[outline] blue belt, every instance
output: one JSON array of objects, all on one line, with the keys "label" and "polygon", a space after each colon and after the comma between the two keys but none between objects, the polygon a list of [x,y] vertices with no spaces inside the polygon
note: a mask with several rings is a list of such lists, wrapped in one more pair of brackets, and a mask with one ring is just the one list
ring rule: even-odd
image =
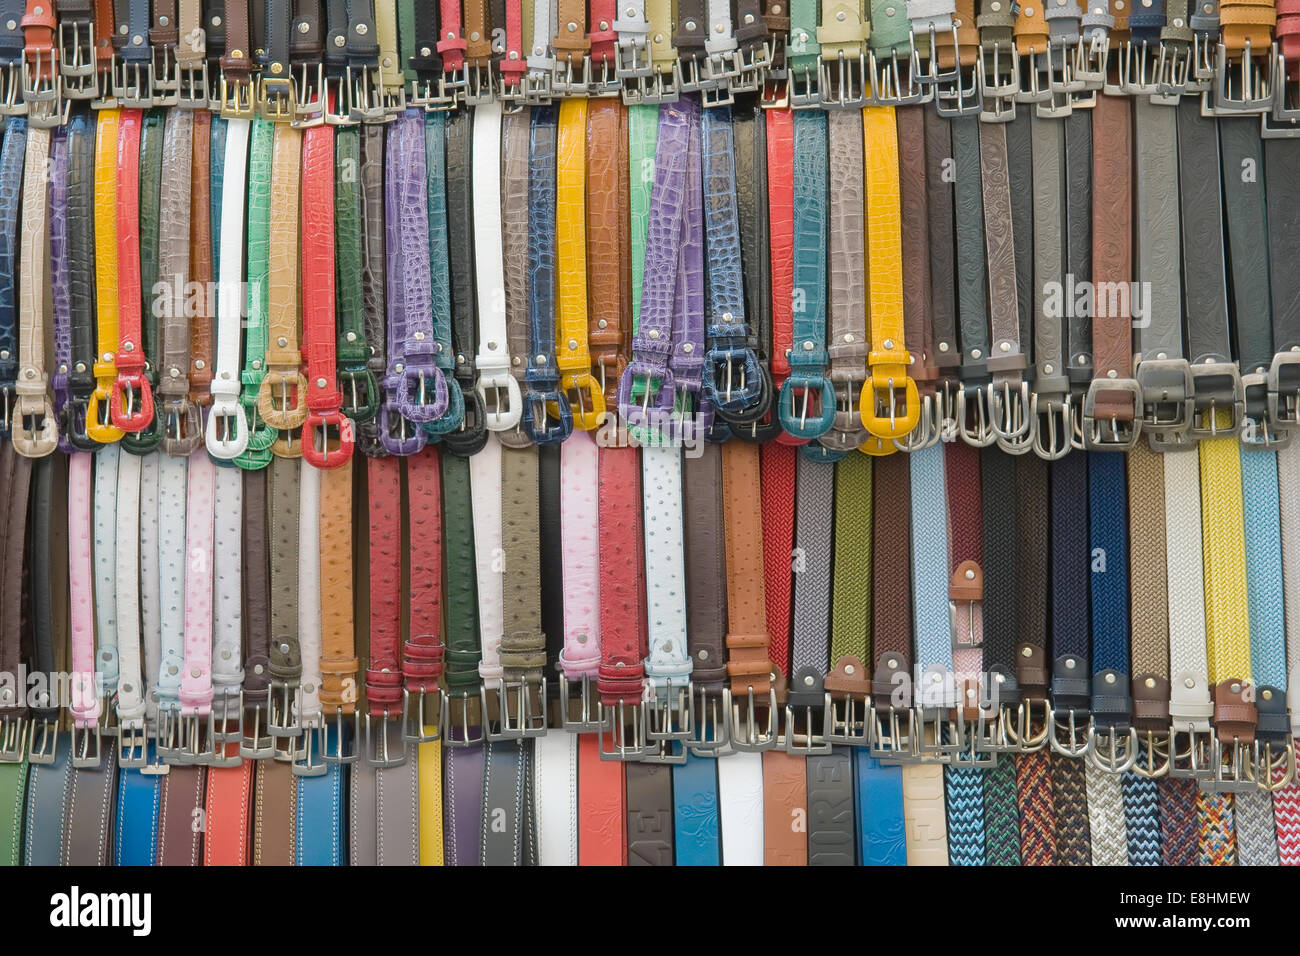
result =
[{"label": "blue belt", "polygon": [[720,818],[716,760],[697,756],[688,751],[686,762],[672,766],[675,842],[675,861],[677,866],[718,866],[721,858],[719,827]]}]

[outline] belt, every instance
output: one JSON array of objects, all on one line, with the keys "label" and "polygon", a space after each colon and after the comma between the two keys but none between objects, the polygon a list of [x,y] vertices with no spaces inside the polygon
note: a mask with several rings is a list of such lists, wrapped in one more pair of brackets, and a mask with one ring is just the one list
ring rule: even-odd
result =
[{"label": "belt", "polygon": [[[242,468],[253,470],[264,468],[270,463],[278,432],[264,423],[257,403],[265,373],[270,265],[270,232],[271,185],[275,149],[276,127],[264,120],[253,120],[248,165],[247,269],[246,276],[248,291],[245,324],[244,364],[240,374],[241,389],[239,400],[247,426],[247,448],[233,459]],[[217,445],[218,452],[225,446]]]},{"label": "belt", "polygon": [[49,200],[46,177],[33,171],[46,168],[50,154],[50,129],[32,124],[27,132],[23,184],[23,217],[19,255],[20,268],[18,365],[14,408],[10,436],[18,453],[28,457],[43,457],[53,452],[58,444],[57,422],[49,392],[49,377],[44,367],[46,326],[49,319],[46,297],[49,261]]},{"label": "belt", "polygon": [[[366,370],[370,373],[365,378],[367,419],[359,412],[355,419],[357,423],[356,434],[360,450],[368,457],[386,454],[379,440],[378,418],[383,399],[379,384],[386,368],[386,268],[384,200],[384,146],[386,131],[380,124],[361,127],[357,184],[359,195],[359,228],[361,244],[360,283],[362,298]],[[343,379],[348,383],[347,394],[350,399],[355,378],[350,367],[352,350],[360,342],[349,339],[349,323],[346,317],[340,326],[340,361],[343,365]],[[426,122],[426,147],[432,138],[442,145],[442,125],[439,121],[435,136],[431,134]],[[349,303],[350,283],[340,283],[345,309]],[[340,156],[345,159],[349,140],[346,135],[339,141]],[[453,363],[448,335],[445,361]],[[339,186],[346,192],[351,184],[341,176]],[[341,240],[340,247],[347,251]]]},{"label": "belt", "polygon": [[300,369],[302,360],[298,336],[298,310],[296,265],[299,259],[299,238],[297,220],[302,133],[281,123],[275,127],[271,170],[268,271],[267,275],[268,317],[265,366],[257,397],[257,410],[266,425],[281,432],[271,447],[272,454],[282,457],[300,457],[302,446],[296,433],[307,419],[307,381]]},{"label": "belt", "polygon": [[0,424],[0,437],[9,438],[11,434],[12,412],[17,403],[16,390],[18,371],[19,326],[13,279],[17,276],[19,203],[22,195],[23,170],[26,136],[26,120],[21,117],[11,117],[5,122],[4,146],[0,156],[0,173],[7,187],[3,192],[4,200],[0,202],[0,230],[6,241],[0,249],[0,273],[10,279],[0,294],[0,359],[0,394],[3,398],[3,405],[0,409],[4,420]]},{"label": "belt", "polygon": [[[55,394],[58,405],[62,388],[62,408],[57,411],[64,450],[93,450],[99,446],[87,434],[87,409],[94,386],[92,371],[95,358],[95,324],[91,286],[93,279],[93,230],[94,146],[92,130],[87,115],[79,112],[70,119],[64,144],[55,154],[66,156],[62,189],[51,188],[51,255],[55,296],[55,320],[65,314],[67,325],[67,351],[61,359],[56,357]],[[63,209],[62,222],[59,215],[60,201]]]},{"label": "belt", "polygon": [[243,120],[227,121],[223,161],[224,177],[220,210],[220,260],[217,311],[217,343],[215,372],[210,389],[211,401],[203,443],[211,456],[220,461],[230,461],[245,453],[250,445],[249,423],[240,402],[241,384],[239,365],[240,359],[242,309],[240,301],[244,236],[244,207],[247,193],[245,175],[249,146],[250,122]]}]

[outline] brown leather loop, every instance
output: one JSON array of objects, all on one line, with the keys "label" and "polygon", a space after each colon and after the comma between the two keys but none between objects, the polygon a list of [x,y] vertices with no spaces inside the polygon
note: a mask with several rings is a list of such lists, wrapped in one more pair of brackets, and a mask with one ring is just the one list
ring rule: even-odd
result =
[{"label": "brown leather loop", "polygon": [[1229,745],[1235,740],[1243,744],[1253,744],[1258,717],[1257,710],[1253,701],[1254,685],[1239,679],[1227,679],[1216,684],[1213,689],[1215,730],[1220,744]]}]

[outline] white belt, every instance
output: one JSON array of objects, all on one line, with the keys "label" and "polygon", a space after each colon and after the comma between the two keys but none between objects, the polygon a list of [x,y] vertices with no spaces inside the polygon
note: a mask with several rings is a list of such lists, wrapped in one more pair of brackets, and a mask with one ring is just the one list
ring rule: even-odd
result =
[{"label": "white belt", "polygon": [[1121,786],[1121,775],[1102,770],[1090,760],[1084,760],[1085,778],[1090,832],[1093,836],[1091,842],[1092,864],[1096,866],[1119,866],[1128,865],[1126,829]]},{"label": "white belt", "polygon": [[577,866],[578,804],[575,783],[578,779],[578,735],[550,733],[536,739],[535,762],[535,793],[537,816],[538,863],[542,866]]},{"label": "white belt", "polygon": [[723,864],[729,866],[762,866],[764,862],[764,839],[762,755],[756,752],[737,752],[717,761]]},{"label": "white belt", "polygon": [[477,581],[481,659],[478,672],[488,688],[498,688],[503,671],[500,662],[500,650],[504,629],[503,606],[503,567],[501,494],[502,490],[502,448],[495,436],[489,435],[483,449],[469,459]]},{"label": "white belt", "polygon": [[[242,276],[245,249],[244,236],[244,217],[246,165],[251,121],[244,119],[232,119],[227,122],[224,164],[220,240],[220,267],[218,288],[216,365],[210,391],[214,401],[207,415],[206,446],[211,457],[224,460],[232,459],[245,451],[248,443],[248,424],[240,401],[241,379]],[[225,423],[222,434],[218,428],[221,421]]]},{"label": "white belt", "polygon": [[186,551],[188,459],[161,455],[158,462],[159,475],[157,500],[159,533],[157,538],[158,576],[161,603],[159,620],[161,656],[156,687],[158,707],[178,707],[184,659]]},{"label": "white belt", "polygon": [[692,669],[687,643],[681,465],[680,451],[674,447],[645,447],[642,454],[644,525],[654,533],[645,535],[648,641],[649,650],[645,669],[652,688],[667,692],[667,684],[656,687],[656,682],[672,682],[679,688],[685,687]]},{"label": "white belt", "polygon": [[[510,372],[510,358],[508,350],[502,249],[500,144],[502,108],[496,101],[475,107],[472,146],[474,174],[473,206],[476,284],[478,312],[479,350],[475,360],[479,376],[476,388],[486,407],[485,426],[490,431],[508,431],[520,422],[522,407],[518,383]],[[496,393],[489,401],[490,390]]]},{"label": "white belt", "polygon": [[1199,455],[1194,451],[1164,453],[1167,570],[1171,688],[1171,726],[1174,733],[1210,733],[1209,719],[1213,712],[1208,681],[1207,641],[1205,629]]},{"label": "white belt", "polygon": [[234,468],[218,468],[215,477],[215,516],[213,546],[213,568],[216,584],[213,622],[214,634],[212,668],[212,680],[216,689],[214,708],[218,719],[234,719],[238,718],[238,697],[244,674],[242,663],[242,471]]},{"label": "white belt", "polygon": [[550,53],[550,42],[556,31],[558,19],[557,3],[553,0],[533,0],[533,28],[531,41],[526,61],[529,71],[550,77],[555,63],[554,58]]},{"label": "white belt", "polygon": [[561,445],[561,533],[564,558],[563,589],[563,607],[564,645],[559,659],[567,679],[576,679],[595,674],[601,659],[599,579],[600,571],[598,522],[592,519],[598,515],[599,451],[590,433],[578,431]]},{"label": "white belt", "polygon": [[147,719],[153,722],[157,713],[157,699],[154,693],[162,664],[161,631],[161,593],[159,567],[159,500],[161,473],[161,455],[155,452],[141,458],[140,483],[139,560],[141,615],[141,642],[144,661]]},{"label": "white belt", "polygon": [[[127,506],[118,489],[120,449],[116,443],[106,445],[95,454],[93,515],[94,531],[94,578],[95,624],[98,646],[95,658],[95,669],[100,692],[110,697],[118,686],[118,638],[117,609],[119,588],[117,577],[120,564],[117,551],[118,503]],[[136,562],[132,561],[129,567],[131,593],[135,591]],[[136,523],[132,520],[129,535],[134,542],[137,537]]]},{"label": "white belt", "polygon": [[[123,624],[119,632],[120,677],[117,683],[117,713],[119,728],[144,729],[147,708],[141,659],[140,622],[140,562],[142,539],[140,519],[142,459],[134,454],[121,455],[115,483],[117,510],[116,540],[118,605]],[[116,458],[117,446],[108,446],[97,453],[100,458],[112,447]],[[106,653],[101,643],[100,658]]]},{"label": "white belt", "polygon": [[706,52],[712,55],[728,52],[737,49],[738,45],[733,33],[730,4],[729,0],[707,0],[707,14],[709,22],[709,30],[705,46]]}]

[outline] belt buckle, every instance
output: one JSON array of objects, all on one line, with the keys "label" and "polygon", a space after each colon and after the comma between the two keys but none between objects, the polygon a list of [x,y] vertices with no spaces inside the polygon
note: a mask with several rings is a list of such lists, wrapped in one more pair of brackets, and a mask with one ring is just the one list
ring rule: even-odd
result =
[{"label": "belt buckle", "polygon": [[303,424],[301,457],[309,464],[319,469],[326,469],[344,466],[352,457],[355,445],[355,433],[352,421],[337,410],[316,411],[311,410]]},{"label": "belt buckle", "polygon": [[74,768],[96,768],[100,765],[102,757],[102,734],[98,722],[85,725],[74,721],[71,731],[71,763]]},{"label": "belt buckle", "polygon": [[1119,774],[1131,769],[1136,762],[1138,754],[1138,732],[1126,720],[1118,721],[1112,726],[1098,725],[1095,713],[1088,729],[1088,757],[1096,767],[1106,772]]},{"label": "belt buckle", "polygon": [[377,734],[372,722],[372,714],[367,711],[361,723],[364,759],[367,766],[380,769],[396,767],[404,764],[407,758],[405,744],[398,749],[398,753],[394,755],[390,746],[389,733],[390,715],[385,707],[378,721]]},{"label": "belt buckle", "polygon": [[[582,674],[577,681],[571,681],[560,667],[560,694],[562,727],[566,731],[572,733],[593,733],[598,731],[596,684],[592,674]],[[571,690],[575,685],[579,691],[575,698]],[[573,715],[576,703],[577,716]]]},{"label": "belt buckle", "polygon": [[1214,738],[1211,753],[1212,778],[1202,782],[1201,787],[1208,792],[1219,793],[1239,793],[1255,791],[1260,785],[1255,778],[1256,766],[1252,752],[1248,754],[1246,745],[1235,735],[1230,743]]},{"label": "belt buckle", "polygon": [[225,461],[232,460],[247,450],[249,443],[249,429],[242,404],[235,397],[220,395],[218,389],[214,388],[214,400],[209,410],[205,431],[205,447],[213,458]]},{"label": "belt buckle", "polygon": [[902,65],[896,49],[891,48],[888,58],[881,64],[875,50],[870,50],[869,55],[872,84],[871,102],[896,107],[930,102],[934,96],[933,88],[919,79],[921,71],[918,53],[914,45],[906,58],[907,76],[904,82]]},{"label": "belt buckle", "polygon": [[210,101],[208,65],[206,59],[200,59],[197,65],[189,64],[177,64],[177,80],[176,103],[180,108],[195,110],[208,108]]},{"label": "belt buckle", "polygon": [[1020,74],[1019,57],[1014,44],[1004,53],[1000,44],[995,42],[990,49],[981,45],[976,62],[978,81],[982,101],[979,116],[983,122],[1008,122],[1014,119],[1016,111],[1016,98],[1020,91],[1019,78]]},{"label": "belt buckle", "polygon": [[[710,327],[702,381],[702,390],[705,397],[714,407],[720,417],[732,424],[747,424],[762,417],[768,409],[771,399],[770,374],[764,375],[756,350],[748,345],[748,326],[727,324]],[[722,320],[729,321],[732,317],[727,313]]]},{"label": "belt buckle", "polygon": [[997,445],[1005,452],[1017,455],[1029,452],[1035,446],[1037,417],[1030,414],[1031,406],[1030,387],[1028,382],[1022,380],[1014,392],[1012,381],[992,382],[986,386],[991,425]]},{"label": "belt buckle", "polygon": [[893,440],[897,450],[910,453],[931,447],[940,441],[943,433],[944,410],[942,396],[937,392],[926,391],[920,394],[921,410],[916,427],[903,438]]},{"label": "belt buckle", "polygon": [[[817,61],[818,90],[817,94],[820,106],[829,109],[855,109],[867,105],[866,80],[869,69],[867,54],[859,53],[853,57],[846,56],[840,49],[833,61],[819,55]],[[872,90],[874,103],[875,86]]]},{"label": "belt buckle", "polygon": [[571,59],[556,58],[553,62],[549,81],[551,93],[556,96],[587,96],[591,81],[591,64],[589,56],[584,55],[579,69],[575,71],[574,65]]},{"label": "belt buckle", "polygon": [[775,687],[769,687],[765,700],[760,700],[751,685],[742,697],[738,698],[734,691],[731,695],[731,746],[738,752],[761,752],[773,749],[780,741],[778,709]]},{"label": "belt buckle", "polygon": [[275,759],[292,759],[294,751],[294,739],[304,734],[304,728],[294,721],[293,712],[293,704],[297,695],[298,681],[272,679],[268,688],[267,705],[267,730],[273,742],[273,748]]},{"label": "belt buckle", "polygon": [[348,64],[345,69],[344,81],[347,99],[346,104],[347,116],[350,123],[376,124],[391,121],[392,117],[386,110],[377,64],[355,66]]},{"label": "belt buckle", "polygon": [[692,730],[691,737],[684,742],[686,747],[694,756],[713,758],[730,753],[730,689],[724,686],[719,689],[711,689],[702,685],[692,691],[689,718]]},{"label": "belt buckle", "polygon": [[179,701],[160,702],[157,710],[154,755],[155,760],[145,768],[145,772],[166,773],[166,770],[150,770],[154,764],[160,767],[190,763],[182,745],[181,715]]},{"label": "belt buckle", "polygon": [[252,78],[230,78],[222,71],[219,78],[220,115],[227,119],[253,119],[257,114],[255,93]]},{"label": "belt buckle", "polygon": [[58,27],[59,67],[64,95],[70,99],[83,100],[95,99],[99,92],[96,70],[97,66],[95,51],[95,26],[93,20],[60,20]]},{"label": "belt buckle", "polygon": [[1158,52],[1152,49],[1148,42],[1135,43],[1130,40],[1124,43],[1121,49],[1118,64],[1118,85],[1126,95],[1154,97],[1159,94],[1159,59]]},{"label": "belt buckle", "polygon": [[[1008,721],[1006,733],[1009,740],[1014,746],[1017,753],[1031,753],[1039,751],[1047,747],[1052,721],[1052,710],[1050,702],[1047,698],[1022,699],[1017,707],[1015,721]],[[1042,731],[1034,731],[1035,723],[1034,716],[1035,702],[1042,708]]]},{"label": "belt buckle", "polygon": [[[547,678],[543,676],[535,690],[532,682],[527,680],[508,680],[502,677],[494,688],[484,684],[480,685],[483,713],[489,714],[489,692],[496,692],[498,723],[495,732],[488,726],[487,737],[488,741],[512,740],[544,736],[547,730],[546,702],[547,698]],[[511,705],[512,695],[517,705],[512,714]]]},{"label": "belt buckle", "polygon": [[630,100],[629,81],[625,81],[623,95],[625,103],[632,105],[656,105],[676,102],[679,96],[674,72],[654,70],[646,76],[636,77],[636,92]]},{"label": "belt buckle", "polygon": [[163,433],[161,444],[164,453],[175,456],[186,457],[198,448],[203,438],[204,431],[198,406],[189,401],[188,397],[160,396],[156,413],[161,422]]},{"label": "belt buckle", "polygon": [[671,677],[659,679],[651,677],[647,681],[645,704],[645,736],[647,741],[657,742],[668,741],[686,741],[694,738],[694,683],[688,678],[675,682]]},{"label": "belt buckle", "polygon": [[956,768],[969,769],[991,769],[997,766],[1001,751],[980,749],[978,742],[981,736],[978,721],[974,724],[967,719],[964,707],[959,704],[955,709],[956,720],[949,722],[950,745],[954,748],[947,758],[947,764]]},{"label": "belt buckle", "polygon": [[604,420],[606,409],[604,391],[589,368],[581,371],[566,371],[562,373],[559,384],[560,391],[564,396],[569,409],[573,427],[588,431],[598,428]]},{"label": "belt buckle", "polygon": [[480,375],[475,389],[483,404],[484,412],[484,424],[488,431],[507,431],[514,428],[520,421],[522,416],[521,399],[518,382],[510,373],[504,361],[487,361],[481,356],[478,362]]},{"label": "belt buckle", "polygon": [[186,765],[209,766],[217,754],[217,744],[214,739],[215,729],[214,715],[209,708],[208,713],[182,713],[178,721],[180,746],[183,756],[177,761]]},{"label": "belt buckle", "polygon": [[[1139,379],[1126,378],[1122,379],[1093,379],[1085,396],[1082,414],[1085,446],[1092,450],[1124,450],[1130,448],[1136,443],[1143,428],[1147,427],[1147,420],[1137,413],[1143,406],[1144,390]],[[1134,414],[1132,420],[1124,420],[1114,413],[1110,415],[1109,430],[1104,426],[1105,418],[1099,421],[1097,417],[1099,397],[1107,393],[1126,393],[1132,396]]]},{"label": "belt buckle", "polygon": [[836,412],[836,397],[833,383],[821,373],[816,375],[792,372],[782,385],[778,405],[778,416],[783,428],[795,438],[813,439],[825,434],[833,425]]},{"label": "belt buckle", "polygon": [[454,95],[448,95],[445,84],[445,75],[439,73],[436,77],[420,78],[411,81],[411,87],[407,97],[409,104],[414,107],[421,108],[428,112],[448,111],[456,105]]},{"label": "belt buckle", "polygon": [[601,98],[618,96],[623,88],[614,60],[607,56],[601,59],[598,66],[593,62],[592,67],[592,73],[588,92],[591,97]]},{"label": "belt buckle", "polygon": [[22,90],[25,82],[23,74],[22,59],[21,54],[19,59],[4,65],[0,67],[0,115],[25,115],[27,111],[27,105],[22,96]]},{"label": "belt buckle", "polygon": [[732,93],[757,92],[764,84],[764,80],[773,62],[773,55],[770,43],[766,41],[751,48],[747,51],[743,49],[737,51],[735,55],[736,59],[737,73],[731,82]]},{"label": "belt buckle", "polygon": [[[1296,772],[1296,758],[1294,741],[1289,734],[1281,747],[1281,755],[1275,758],[1273,754],[1274,741],[1261,742],[1258,738],[1254,741],[1253,751],[1255,767],[1253,773],[1258,786],[1263,792],[1276,793],[1294,781]],[[1279,769],[1283,770],[1282,776],[1275,778],[1274,771]]]},{"label": "belt buckle", "polygon": [[1182,51],[1170,50],[1162,41],[1160,48],[1156,71],[1156,92],[1150,96],[1151,102],[1158,105],[1177,106],[1183,96],[1192,86],[1192,53],[1190,49]]},{"label": "belt buckle", "polygon": [[258,113],[262,119],[276,123],[290,123],[296,118],[296,94],[294,78],[285,77],[261,76],[258,82]]},{"label": "belt buckle", "polygon": [[407,106],[407,97],[404,83],[385,83],[381,72],[379,86],[379,96],[381,107],[390,119],[395,119],[403,113]]},{"label": "belt buckle", "polygon": [[23,761],[26,755],[31,731],[27,721],[23,716],[8,716],[0,717],[0,763],[19,763]]},{"label": "belt buckle", "polygon": [[465,83],[462,92],[463,102],[467,105],[480,105],[492,102],[495,97],[495,93],[490,64],[466,64]]},{"label": "belt buckle", "polygon": [[152,48],[153,64],[151,72],[151,85],[153,106],[172,106],[178,103],[179,85],[177,71],[176,50],[174,45],[160,45]]},{"label": "belt buckle", "polygon": [[1203,108],[1208,107],[1210,113],[1217,116],[1233,116],[1249,113],[1267,114],[1273,107],[1275,97],[1272,82],[1275,75],[1276,43],[1272,45],[1267,54],[1268,65],[1261,69],[1253,62],[1251,44],[1248,39],[1241,54],[1240,68],[1234,71],[1230,68],[1226,46],[1221,42],[1217,45],[1214,84],[1212,90],[1207,89],[1203,94]]},{"label": "belt buckle", "polygon": [[291,89],[289,97],[294,112],[289,124],[299,128],[306,128],[322,124],[326,121],[327,101],[327,87],[323,64],[300,63],[296,65],[291,64]]},{"label": "belt buckle", "polygon": [[54,718],[44,718],[29,721],[31,729],[29,737],[27,754],[28,762],[34,765],[52,765],[56,760],[58,748],[58,716]]},{"label": "belt buckle", "polygon": [[17,396],[17,404],[14,408],[10,436],[17,452],[27,457],[43,457],[53,452],[58,445],[57,417],[48,394],[26,395],[20,391]]},{"label": "belt buckle", "polygon": [[[246,698],[245,693],[241,688],[239,696],[239,705],[241,714],[240,723],[241,728],[239,744],[240,758],[261,759],[273,757],[275,753],[275,738],[269,731],[269,718],[270,714],[269,695],[266,700],[249,702]],[[250,712],[253,718],[250,724],[246,717]],[[265,709],[267,715],[265,721],[262,715]],[[268,728],[266,734],[262,732],[264,728]]]},{"label": "belt buckle", "polygon": [[990,392],[983,384],[962,384],[956,391],[955,412],[954,419],[958,433],[965,443],[977,448],[987,447],[996,441],[997,436],[992,426],[992,412],[988,404]]},{"label": "belt buckle", "polygon": [[[353,743],[360,737],[359,728],[359,713],[354,709],[351,715],[345,714],[342,705],[334,709],[334,733],[330,735],[328,722],[323,725],[325,738],[323,742],[322,757],[326,764],[351,764],[357,762],[359,755]],[[346,732],[348,724],[345,719],[350,716],[353,730],[351,734]]]},{"label": "belt buckle", "polygon": [[[1171,737],[1169,731],[1139,730],[1138,756],[1131,768],[1133,772],[1146,779],[1158,779],[1169,774],[1172,762]],[[1158,757],[1160,762],[1156,762]]]},{"label": "belt buckle", "polygon": [[292,776],[313,778],[325,775],[329,766],[325,759],[325,754],[328,748],[328,725],[318,717],[309,719],[292,745],[289,759]]},{"label": "belt buckle", "polygon": [[1277,353],[1273,358],[1268,376],[1268,408],[1269,416],[1276,427],[1288,433],[1300,426],[1300,352]]},{"label": "belt buckle", "polygon": [[38,128],[51,128],[66,123],[72,102],[64,100],[62,92],[62,76],[56,69],[56,63],[53,51],[44,56],[40,49],[28,52],[25,48],[20,59],[22,82],[22,98],[25,105],[29,125]]},{"label": "belt buckle", "polygon": [[786,82],[786,98],[791,109],[814,109],[823,107],[820,89],[820,56],[819,63],[811,69],[807,65],[797,68],[792,66],[788,68],[788,74]]},{"label": "belt buckle", "polygon": [[1240,376],[1242,410],[1239,419],[1238,436],[1244,448],[1251,450],[1279,450],[1290,445],[1293,429],[1278,426],[1271,414],[1273,392],[1270,383],[1270,373],[1259,371]]},{"label": "belt buckle", "polygon": [[648,749],[644,722],[645,716],[643,703],[639,701],[630,705],[620,698],[614,705],[606,705],[602,699],[597,701],[597,722],[598,750],[601,759],[609,761],[639,761]]},{"label": "belt buckle", "polygon": [[523,99],[525,104],[531,106],[549,105],[553,97],[552,80],[552,73],[538,70],[530,70],[524,75],[523,92]]},{"label": "belt buckle", "polygon": [[[402,740],[409,743],[427,743],[437,741],[443,737],[441,721],[443,713],[441,688],[431,692],[436,694],[438,703],[435,722],[432,726],[434,730],[430,735],[425,702],[429,692],[422,686],[413,693],[404,687],[403,692],[402,721]],[[411,707],[414,700],[415,706]]]},{"label": "belt buckle", "polygon": [[144,769],[149,764],[149,737],[146,724],[143,718],[122,721],[119,717],[119,728],[117,745],[119,765],[124,768]]},{"label": "belt buckle", "polygon": [[1107,77],[1107,68],[1110,44],[1109,35],[1103,32],[1088,39],[1081,38],[1074,67],[1074,77],[1076,81],[1083,83],[1083,89],[1094,92],[1104,89]]},{"label": "belt buckle", "polygon": [[983,110],[983,100],[980,89],[980,79],[981,73],[978,58],[975,66],[963,67],[960,62],[959,51],[954,38],[954,48],[955,64],[950,80],[944,80],[944,74],[940,74],[935,86],[934,102],[939,115],[947,118],[966,117],[979,115]]},{"label": "belt buckle", "polygon": [[[462,691],[458,693],[447,692],[442,695],[442,713],[440,720],[445,745],[456,748],[463,748],[484,743],[487,739],[485,728],[487,721],[487,712],[481,709],[483,700],[481,686],[477,693]],[[479,705],[480,710],[477,716],[477,722],[471,720],[471,705]],[[459,704],[460,720],[456,722],[453,712]],[[459,737],[453,732],[459,726],[461,733]]]},{"label": "belt buckle", "polygon": [[869,695],[862,693],[850,693],[825,691],[823,703],[823,731],[826,744],[860,747],[869,746],[874,723],[870,716],[871,702]]},{"label": "belt buckle", "polygon": [[673,72],[675,89],[680,93],[700,92],[705,85],[713,85],[705,75],[696,56],[691,55],[684,59],[680,57],[673,62]]},{"label": "belt buckle", "polygon": [[900,708],[891,703],[884,707],[877,707],[873,702],[869,702],[869,717],[872,724],[868,749],[872,757],[893,764],[903,764],[920,762],[920,753],[916,738],[917,721],[911,706]]},{"label": "belt buckle", "polygon": [[1175,720],[1170,732],[1170,760],[1169,775],[1174,778],[1192,779],[1200,781],[1212,780],[1214,776],[1212,751],[1215,745],[1212,730],[1207,720],[1189,723],[1180,728]]},{"label": "belt buckle", "polygon": [[[1224,435],[1235,435],[1240,431],[1245,411],[1244,393],[1242,378],[1236,365],[1230,362],[1217,362],[1190,366],[1192,413],[1188,429],[1189,434],[1198,437],[1218,437]],[[1227,429],[1218,427],[1218,412],[1224,409],[1230,410],[1231,420]],[[1208,426],[1202,423],[1208,418]]]},{"label": "belt buckle", "polygon": [[397,411],[395,395],[389,395],[390,400],[384,402],[379,411],[378,432],[379,441],[384,450],[393,455],[404,456],[415,454],[424,448],[429,440],[424,430],[415,426]]},{"label": "belt buckle", "polygon": [[111,91],[121,108],[147,109],[152,106],[152,83],[150,75],[152,68],[152,62],[128,62],[115,54],[112,63]]},{"label": "belt buckle", "polygon": [[1072,439],[1074,429],[1075,409],[1073,397],[1068,393],[1047,396],[1034,392],[1031,397],[1030,413],[1035,421],[1033,440],[1034,452],[1041,458],[1048,461],[1059,460],[1074,447]]},{"label": "belt buckle", "polygon": [[1016,103],[1039,104],[1052,101],[1050,56],[1048,51],[1040,51],[1032,47],[1027,55],[1016,54],[1017,72],[1017,90],[1014,96]]}]

